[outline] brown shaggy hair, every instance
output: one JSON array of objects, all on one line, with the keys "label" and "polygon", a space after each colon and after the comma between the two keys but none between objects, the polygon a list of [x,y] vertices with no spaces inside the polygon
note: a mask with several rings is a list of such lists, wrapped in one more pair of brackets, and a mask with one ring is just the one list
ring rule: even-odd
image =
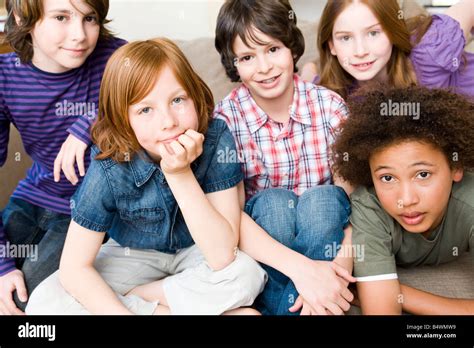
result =
[{"label": "brown shaggy hair", "polygon": [[[373,154],[387,147],[406,141],[418,141],[433,145],[443,152],[452,168],[474,169],[474,104],[463,96],[439,89],[429,89],[415,86],[407,88],[390,88],[379,86],[379,88],[369,90],[361,89],[348,99],[349,117],[343,124],[339,135],[333,147],[334,161],[334,171],[354,186],[363,185],[369,187],[373,185],[369,161]],[[401,116],[385,116],[382,107],[399,103],[419,103],[419,117]]]},{"label": "brown shaggy hair", "polygon": [[220,9],[217,20],[215,39],[215,46],[221,57],[221,61],[226,71],[226,73],[232,82],[236,82],[240,81],[235,62],[236,57],[233,51],[233,45],[236,37],[239,36],[245,45],[250,46],[248,40],[259,45],[267,44],[258,40],[253,32],[254,28],[269,36],[282,42],[287,48],[291,50],[294,60],[294,72],[297,72],[296,64],[304,52],[305,46],[303,34],[297,26],[297,18],[288,0],[227,0]]},{"label": "brown shaggy hair", "polygon": [[[8,15],[5,27],[6,35],[5,40],[17,54],[23,64],[32,60],[33,54],[32,38],[30,33],[34,28],[37,22],[43,18],[43,2],[40,0],[7,0],[6,4]],[[109,8],[109,0],[83,0],[95,13],[97,17],[97,22],[100,27],[99,40],[105,40],[111,37],[111,32],[104,26],[111,21],[106,19]],[[18,24],[15,17],[18,16]]]}]

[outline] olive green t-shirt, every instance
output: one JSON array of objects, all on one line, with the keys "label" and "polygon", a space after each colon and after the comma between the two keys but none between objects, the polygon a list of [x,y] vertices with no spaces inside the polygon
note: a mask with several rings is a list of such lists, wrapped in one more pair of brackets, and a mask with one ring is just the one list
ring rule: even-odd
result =
[{"label": "olive green t-shirt", "polygon": [[435,265],[455,260],[467,251],[474,254],[474,173],[465,172],[462,181],[458,183],[454,182],[446,213],[440,225],[426,239],[421,233],[411,233],[404,230],[402,226],[383,209],[373,187],[368,189],[364,187],[358,188],[351,196],[352,211],[351,220],[353,228],[353,247],[355,252],[354,263],[354,274],[358,281],[371,281],[397,278],[396,266],[409,267],[423,265]]}]

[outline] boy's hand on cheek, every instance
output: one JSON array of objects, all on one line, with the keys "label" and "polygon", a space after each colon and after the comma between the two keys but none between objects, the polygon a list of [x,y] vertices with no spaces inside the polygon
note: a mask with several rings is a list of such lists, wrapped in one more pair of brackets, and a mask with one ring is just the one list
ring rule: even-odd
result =
[{"label": "boy's hand on cheek", "polygon": [[166,145],[162,143],[158,144],[158,151],[161,158],[160,166],[164,174],[178,174],[186,171],[190,169],[190,164],[201,155],[203,148],[204,136],[196,131],[189,129],[176,140]]}]

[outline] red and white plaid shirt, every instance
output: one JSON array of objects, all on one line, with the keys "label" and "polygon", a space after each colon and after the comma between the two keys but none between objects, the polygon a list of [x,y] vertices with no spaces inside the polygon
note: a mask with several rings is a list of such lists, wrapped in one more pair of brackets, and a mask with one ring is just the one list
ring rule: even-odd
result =
[{"label": "red and white plaid shirt", "polygon": [[344,101],[338,94],[321,86],[317,86],[302,80],[299,76],[294,74],[294,95],[292,104],[290,108],[290,120],[285,124],[273,121],[256,103],[252,97],[248,88],[243,84],[235,89],[215,107],[213,117],[223,119],[228,125],[235,139],[238,153],[221,154],[221,160],[237,160],[241,162],[243,167],[246,196],[247,200],[258,192],[268,188],[283,188],[294,191],[297,195],[301,195],[304,191],[316,185],[331,184],[332,180],[330,165],[330,147],[334,141],[338,126],[347,116],[348,112]]}]

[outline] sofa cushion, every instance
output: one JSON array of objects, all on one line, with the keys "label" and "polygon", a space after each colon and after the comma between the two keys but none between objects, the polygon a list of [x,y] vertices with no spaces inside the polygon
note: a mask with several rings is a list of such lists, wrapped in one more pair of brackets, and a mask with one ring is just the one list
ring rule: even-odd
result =
[{"label": "sofa cushion", "polygon": [[[441,296],[453,298],[474,299],[474,253],[465,253],[459,257],[459,260],[435,266],[422,266],[411,268],[404,268],[398,267],[397,270],[400,282],[414,288],[435,294]],[[362,313],[358,306],[351,306],[351,309],[346,313],[349,315],[358,315]]]},{"label": "sofa cushion", "polygon": [[474,253],[467,253],[460,256],[458,261],[441,264],[437,266],[423,266],[405,269],[399,267],[398,272],[399,278],[402,283],[406,284],[418,289],[423,290],[442,296],[456,298],[465,298],[474,299]]},{"label": "sofa cushion", "polygon": [[25,177],[27,169],[31,166],[32,162],[30,157],[26,153],[23,147],[21,139],[19,134],[15,127],[11,124],[10,131],[10,138],[8,146],[8,157],[3,167],[0,168],[0,211],[4,208],[17,185],[19,181]]}]

